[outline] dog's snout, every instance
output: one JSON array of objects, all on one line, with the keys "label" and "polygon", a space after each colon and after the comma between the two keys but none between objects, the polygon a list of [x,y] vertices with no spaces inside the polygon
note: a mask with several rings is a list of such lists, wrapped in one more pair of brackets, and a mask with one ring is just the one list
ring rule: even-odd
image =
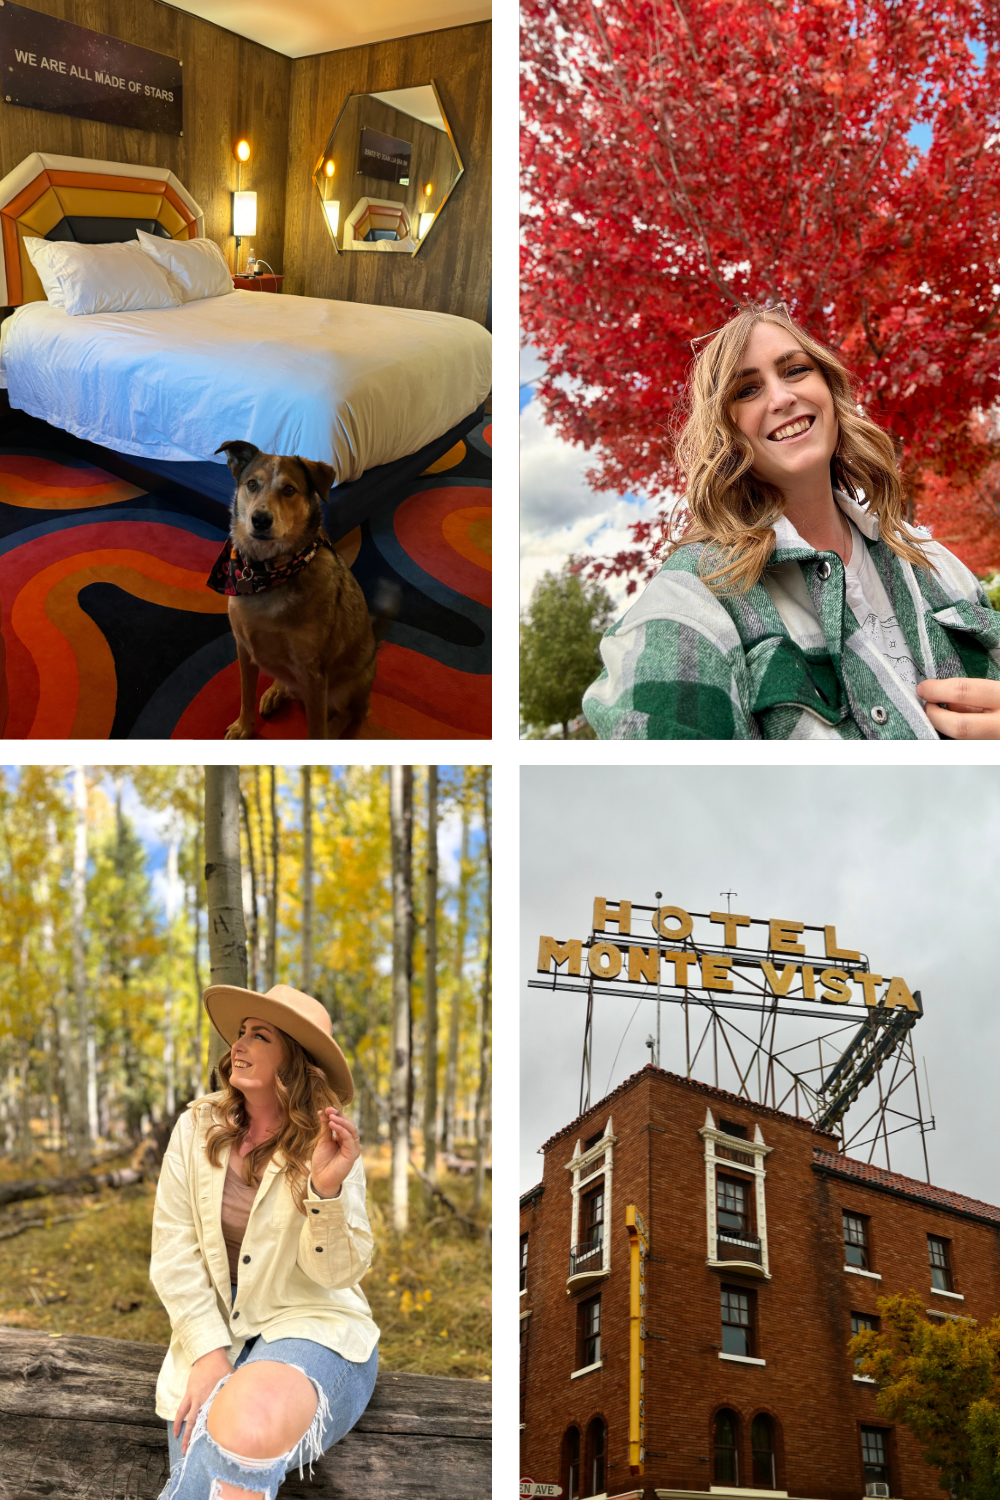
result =
[{"label": "dog's snout", "polygon": [[270,513],[265,510],[259,510],[254,512],[251,518],[251,523],[254,533],[259,534],[264,534],[271,528],[273,519]]}]

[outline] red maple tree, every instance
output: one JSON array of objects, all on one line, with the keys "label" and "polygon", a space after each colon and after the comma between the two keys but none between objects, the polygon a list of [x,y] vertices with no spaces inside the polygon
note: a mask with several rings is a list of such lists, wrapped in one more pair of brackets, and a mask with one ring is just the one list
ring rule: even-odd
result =
[{"label": "red maple tree", "polygon": [[[982,572],[1000,565],[1000,448],[986,419],[1000,392],[1000,4],[992,0],[523,0],[523,177],[529,205],[523,221],[522,321],[547,364],[538,388],[548,419],[566,440],[598,448],[591,480],[599,489],[682,492],[672,441],[695,338],[717,327],[746,299],[781,301],[807,329],[838,350],[859,381],[861,401],[897,442],[915,516],[961,542],[952,548]],[[633,526],[633,549],[589,565],[602,575],[649,576],[671,521],[666,497],[656,521]],[[907,139],[913,125],[930,126],[933,142],[923,153]]]}]

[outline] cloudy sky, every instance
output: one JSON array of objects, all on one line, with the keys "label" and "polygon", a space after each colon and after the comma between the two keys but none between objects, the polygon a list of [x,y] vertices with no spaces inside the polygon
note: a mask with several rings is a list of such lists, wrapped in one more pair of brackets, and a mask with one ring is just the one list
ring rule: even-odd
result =
[{"label": "cloudy sky", "polygon": [[[595,895],[653,905],[657,889],[666,903],[704,912],[726,908],[720,892],[735,890],[734,911],[836,927],[839,945],[867,953],[874,972],[903,976],[922,993],[925,1012],[914,1033],[922,1090],[926,1058],[937,1130],[926,1138],[932,1182],[1000,1205],[1000,1175],[994,1142],[998,1118],[997,1053],[1000,1048],[1000,1016],[995,997],[1000,940],[995,908],[1000,874],[1000,770],[989,768],[678,767],[674,768],[524,767],[521,802],[521,1191],[541,1179],[540,1143],[577,1116],[585,1000],[572,994],[532,990],[539,934],[586,938]],[[595,999],[593,1103],[650,1060],[644,1039],[655,1027],[655,1002],[609,998]],[[663,1005],[662,1066],[684,1072],[680,1007]],[[919,1136],[911,1131],[892,1142],[893,1169],[924,1178]],[[699,1065],[694,1075],[714,1081]]]},{"label": "cloudy sky", "polygon": [[[535,398],[533,383],[544,368],[535,351],[528,345],[521,350],[520,437],[521,580],[522,604],[527,605],[532,589],[546,571],[558,572],[570,554],[611,554],[630,543],[629,524],[655,514],[659,507],[642,497],[595,492],[584,477],[594,457],[580,447],[563,441],[542,419],[540,402]],[[616,581],[606,584],[620,614],[626,606],[625,584]]]}]

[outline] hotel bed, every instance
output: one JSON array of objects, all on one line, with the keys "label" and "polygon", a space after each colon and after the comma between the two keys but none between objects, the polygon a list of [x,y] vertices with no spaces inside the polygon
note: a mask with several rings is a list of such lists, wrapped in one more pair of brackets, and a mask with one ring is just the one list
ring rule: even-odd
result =
[{"label": "hotel bed", "polygon": [[[356,525],[366,475],[385,476],[415,456],[421,461],[471,426],[491,384],[491,339],[485,329],[470,320],[438,313],[288,295],[235,291],[147,311],[90,313],[74,316],[48,301],[24,241],[29,237],[102,243],[134,240],[138,228],[160,240],[184,242],[202,234],[202,210],[169,171],[35,153],[0,183],[0,235],[3,257],[0,303],[16,306],[1,328],[0,373],[11,407],[215,498],[230,498],[232,486],[218,445],[244,438],[265,451],[295,453],[333,466],[332,512],[346,525]],[[338,512],[338,486],[354,501]]]}]

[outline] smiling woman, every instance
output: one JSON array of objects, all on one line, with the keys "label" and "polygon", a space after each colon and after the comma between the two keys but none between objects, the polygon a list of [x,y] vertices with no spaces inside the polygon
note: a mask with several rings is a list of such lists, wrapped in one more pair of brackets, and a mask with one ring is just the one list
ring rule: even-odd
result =
[{"label": "smiling woman", "polygon": [[928,533],[909,528],[903,517],[903,492],[891,437],[863,414],[840,359],[791,320],[786,309],[748,305],[709,338],[692,371],[688,417],[676,447],[687,481],[688,524],[657,577],[601,644],[605,670],[583,699],[586,715],[601,738],[723,738],[887,739],[1000,738],[1000,620],[973,574]]}]

